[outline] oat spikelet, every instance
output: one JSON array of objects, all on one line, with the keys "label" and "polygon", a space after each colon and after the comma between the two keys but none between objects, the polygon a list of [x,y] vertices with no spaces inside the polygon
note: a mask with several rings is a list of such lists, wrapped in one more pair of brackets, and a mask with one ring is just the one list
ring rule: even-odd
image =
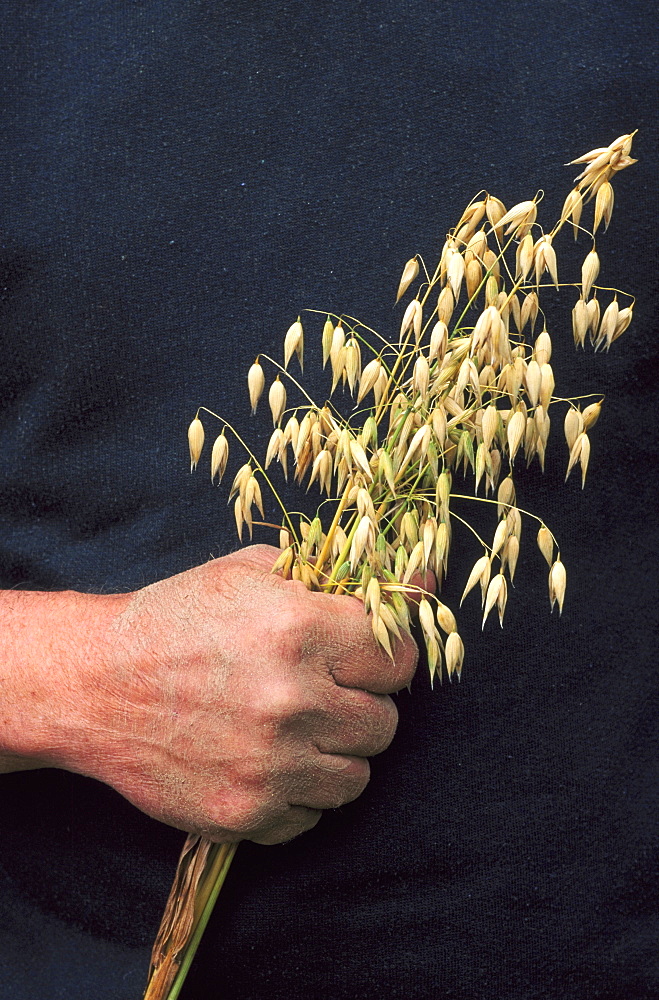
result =
[{"label": "oat spikelet", "polygon": [[505,578],[501,572],[491,579],[486,595],[482,625],[483,630],[488,616],[493,607],[497,605],[501,627],[503,626],[503,616],[507,599],[507,583]]},{"label": "oat spikelet", "polygon": [[455,302],[459,299],[461,286],[465,273],[465,263],[462,254],[458,251],[454,251],[450,259],[447,274],[448,283],[453,293]]},{"label": "oat spikelet", "polygon": [[492,557],[496,556],[503,546],[508,534],[508,528],[506,519],[499,522],[496,529],[493,540],[491,554]]},{"label": "oat spikelet", "polygon": [[355,465],[364,475],[369,481],[373,479],[373,474],[367,457],[363,447],[358,441],[351,439],[349,446],[350,455]]},{"label": "oat spikelet", "polygon": [[599,326],[600,318],[600,308],[599,301],[595,296],[586,303],[586,307],[588,316],[588,326],[590,333],[590,338],[592,342]]},{"label": "oat spikelet", "polygon": [[554,543],[551,533],[543,523],[540,528],[537,535],[537,543],[540,551],[550,567],[552,566]]},{"label": "oat spikelet", "polygon": [[446,285],[440,293],[437,306],[438,320],[447,325],[449,324],[455,307],[455,300],[450,285]]},{"label": "oat spikelet", "polygon": [[220,476],[217,483],[221,482],[228,461],[229,449],[228,441],[223,430],[222,432],[216,439],[213,445],[211,457],[211,480],[213,481],[216,475]]},{"label": "oat spikelet", "polygon": [[465,598],[478,582],[483,588],[483,580],[486,579],[485,587],[483,591],[483,599],[484,599],[490,577],[490,573],[491,561],[489,556],[486,554],[476,561],[471,571],[460,601],[460,607]]},{"label": "oat spikelet", "polygon": [[427,661],[431,686],[433,686],[434,680],[441,657],[441,650],[438,642],[436,638],[430,637],[424,632],[424,638],[427,656]]},{"label": "oat spikelet", "polygon": [[534,358],[527,365],[525,375],[525,379],[528,396],[532,406],[536,406],[539,400],[540,396],[542,378],[541,373],[541,367]]},{"label": "oat spikelet", "polygon": [[364,368],[360,380],[357,398],[358,405],[362,400],[375,386],[383,369],[381,362],[377,358],[370,361]]},{"label": "oat spikelet", "polygon": [[498,240],[501,241],[503,233],[503,228],[500,221],[505,217],[506,209],[502,201],[494,196],[488,195],[486,199],[486,215]]},{"label": "oat spikelet", "polygon": [[572,312],[573,337],[575,345],[584,347],[586,335],[588,331],[589,322],[587,306],[583,298],[577,300]]},{"label": "oat spikelet", "polygon": [[343,366],[342,362],[346,337],[342,325],[339,323],[333,330],[331,343],[329,353],[329,358],[331,363],[334,381],[335,383],[340,376]]},{"label": "oat spikelet", "polygon": [[449,679],[455,672],[460,680],[464,657],[464,646],[461,638],[457,631],[452,631],[447,638],[445,649],[446,666]]},{"label": "oat spikelet", "polygon": [[547,330],[543,330],[536,340],[534,347],[534,358],[541,367],[550,361],[552,352],[552,347],[551,338]]},{"label": "oat spikelet", "polygon": [[609,181],[605,181],[597,190],[594,221],[593,233],[596,232],[602,220],[604,220],[605,232],[610,223],[614,204],[614,193],[613,188]]},{"label": "oat spikelet", "polygon": [[628,307],[625,307],[618,312],[618,319],[615,331],[612,338],[612,341],[617,340],[625,331],[631,323],[633,315],[632,306]]},{"label": "oat spikelet", "polygon": [[477,227],[484,215],[486,204],[484,200],[479,200],[470,204],[465,210],[456,228],[456,241],[461,242],[466,242]]},{"label": "oat spikelet", "polygon": [[429,601],[423,596],[419,603],[419,621],[426,636],[431,639],[436,639],[437,631],[435,624],[435,618]]},{"label": "oat spikelet", "polygon": [[284,343],[284,367],[287,368],[293,354],[297,354],[301,370],[303,370],[303,362],[304,336],[302,324],[298,315],[298,319],[289,328],[285,336]]},{"label": "oat spikelet", "polygon": [[428,391],[430,372],[428,361],[424,355],[420,355],[416,360],[413,371],[413,385],[415,389],[424,401]]},{"label": "oat spikelet", "polygon": [[511,477],[507,476],[500,484],[497,493],[497,514],[499,518],[507,514],[510,506],[514,505],[516,497],[514,483]]},{"label": "oat spikelet", "polygon": [[366,589],[364,603],[365,610],[367,614],[372,611],[375,617],[380,615],[381,595],[380,585],[376,577],[372,577],[369,582]]},{"label": "oat spikelet", "polygon": [[482,264],[483,256],[487,248],[487,237],[484,229],[479,229],[470,239],[467,245],[467,249],[465,253],[465,264],[474,259]]},{"label": "oat spikelet", "polygon": [[582,267],[582,298],[587,301],[591,288],[599,273],[600,267],[599,257],[594,249],[585,257]]},{"label": "oat spikelet", "polygon": [[609,181],[613,174],[636,162],[630,155],[631,147],[634,133],[621,136],[608,146],[595,149],[571,162],[580,164],[585,162],[586,168],[574,179],[578,182],[578,187],[584,194],[597,192],[603,184]]},{"label": "oat spikelet", "polygon": [[550,568],[548,583],[549,583],[549,593],[551,609],[553,611],[554,604],[558,602],[559,614],[562,614],[566,585],[566,570],[559,556]]},{"label": "oat spikelet", "polygon": [[290,443],[294,451],[296,450],[300,426],[295,413],[288,420],[283,430],[284,446]]},{"label": "oat spikelet", "polygon": [[351,572],[354,574],[361,558],[365,551],[369,551],[373,549],[375,544],[375,530],[373,524],[367,515],[361,518],[351,544],[350,555],[350,562]]},{"label": "oat spikelet", "polygon": [[482,419],[482,426],[483,442],[488,451],[499,429],[499,414],[495,404],[491,402],[485,410]]},{"label": "oat spikelet", "polygon": [[403,578],[403,583],[407,584],[418,571],[423,567],[424,557],[424,551],[423,540],[419,540],[413,548],[408,561]]},{"label": "oat spikelet", "polygon": [[494,278],[497,283],[499,279],[501,270],[499,259],[497,255],[493,251],[488,248],[485,251],[483,255],[483,267],[490,277]]},{"label": "oat spikelet", "polygon": [[516,411],[511,418],[508,424],[507,431],[507,438],[511,463],[513,462],[523,438],[526,425],[526,418],[523,412]]},{"label": "oat spikelet", "polygon": [[540,366],[541,381],[540,390],[540,401],[546,413],[549,406],[555,386],[555,381],[551,365],[547,361]]},{"label": "oat spikelet", "polygon": [[507,567],[511,583],[513,582],[519,554],[519,549],[520,545],[519,540],[516,535],[510,535],[506,541],[502,555],[501,565],[503,572],[504,567]]},{"label": "oat spikelet", "polygon": [[437,621],[440,627],[447,635],[457,631],[457,625],[455,617],[453,613],[449,607],[438,600],[436,612]]},{"label": "oat spikelet", "polygon": [[265,516],[264,508],[260,486],[258,481],[255,476],[251,476],[246,489],[246,506],[250,507],[255,504],[262,518]]},{"label": "oat spikelet", "polygon": [[536,285],[539,284],[541,276],[544,271],[548,271],[557,290],[558,290],[558,283],[557,262],[556,253],[552,245],[550,236],[547,235],[540,238],[535,245],[533,253],[535,268]]},{"label": "oat spikelet", "polygon": [[408,544],[411,549],[419,542],[418,524],[415,514],[409,510],[402,516],[400,527],[400,537],[403,542]]},{"label": "oat spikelet", "polygon": [[585,408],[582,414],[583,426],[586,431],[590,429],[597,421],[601,412],[602,405],[602,401],[600,401],[589,405]]},{"label": "oat spikelet", "polygon": [[521,241],[518,246],[516,253],[516,269],[515,278],[525,280],[529,273],[533,264],[534,250],[533,238],[529,232]]},{"label": "oat spikelet", "polygon": [[242,541],[242,532],[244,520],[243,511],[243,507],[241,497],[237,495],[234,505],[234,516],[239,540]]},{"label": "oat spikelet", "polygon": [[585,432],[581,432],[577,437],[573,445],[571,450],[565,479],[567,480],[574,466],[579,462],[582,472],[582,489],[584,488],[590,452],[590,442],[588,436]]},{"label": "oat spikelet", "polygon": [[526,324],[530,322],[532,333],[535,327],[535,323],[539,312],[539,302],[537,293],[533,291],[526,296],[522,304],[520,312],[520,334],[524,329]]},{"label": "oat spikelet", "polygon": [[448,329],[445,322],[439,320],[434,326],[431,332],[428,356],[429,363],[436,359],[440,364],[443,360],[448,346]]},{"label": "oat spikelet", "polygon": [[617,299],[615,297],[605,310],[601,320],[598,335],[595,341],[596,348],[605,343],[608,348],[612,342],[617,326],[619,310]]},{"label": "oat spikelet", "polygon": [[231,500],[236,493],[239,493],[241,497],[241,502],[245,495],[247,484],[252,475],[252,471],[250,463],[246,463],[239,469],[234,478],[229,495],[229,500]]},{"label": "oat spikelet", "polygon": [[522,239],[530,230],[537,217],[537,204],[533,201],[525,201],[519,203],[509,210],[499,221],[499,226],[504,229],[504,235],[509,235],[514,232],[517,239]]},{"label": "oat spikelet", "polygon": [[358,342],[354,337],[350,337],[346,344],[345,351],[345,361],[344,366],[350,392],[353,393],[357,381],[359,380],[361,372],[361,353]]},{"label": "oat spikelet", "polygon": [[278,375],[272,384],[269,391],[269,403],[271,410],[274,426],[278,425],[282,417],[286,407],[287,396],[285,387]]},{"label": "oat spikelet", "polygon": [[566,222],[571,219],[574,233],[574,240],[578,238],[579,226],[583,205],[583,199],[581,194],[577,189],[573,189],[568,195],[565,201],[561,217],[561,222]]},{"label": "oat spikelet", "polygon": [[268,469],[275,457],[281,458],[282,451],[285,451],[286,445],[284,432],[280,427],[276,427],[273,432],[269,441],[265,459],[264,468]]},{"label": "oat spikelet", "polygon": [[405,265],[400,281],[396,298],[397,303],[408,289],[411,284],[416,278],[419,272],[419,264],[417,258],[413,257]]},{"label": "oat spikelet", "polygon": [[332,469],[332,457],[330,452],[326,449],[322,449],[315,458],[313,463],[311,475],[309,480],[308,489],[312,486],[314,482],[318,479],[321,492],[324,490],[329,496],[331,491]]},{"label": "oat spikelet", "polygon": [[583,417],[580,411],[574,407],[570,407],[566,414],[564,421],[564,432],[568,448],[571,450],[579,434],[583,431],[584,427]]},{"label": "oat spikelet", "polygon": [[196,468],[203,448],[204,440],[204,429],[201,421],[197,415],[188,427],[188,439],[191,463],[191,473]]},{"label": "oat spikelet", "polygon": [[415,341],[418,345],[422,327],[422,308],[421,304],[417,299],[413,299],[408,305],[406,309],[401,323],[400,334],[400,342],[402,343],[407,333],[411,328],[414,333]]},{"label": "oat spikelet", "polygon": [[265,377],[263,369],[258,358],[257,358],[250,368],[248,374],[247,380],[252,414],[255,414],[257,406],[265,385]]},{"label": "oat spikelet", "polygon": [[468,298],[471,300],[476,293],[481,282],[483,274],[482,266],[478,260],[474,259],[469,261],[465,270],[465,280]]},{"label": "oat spikelet", "polygon": [[330,355],[330,351],[332,346],[334,330],[334,326],[330,317],[328,316],[325,322],[322,333],[323,370],[325,368]]}]

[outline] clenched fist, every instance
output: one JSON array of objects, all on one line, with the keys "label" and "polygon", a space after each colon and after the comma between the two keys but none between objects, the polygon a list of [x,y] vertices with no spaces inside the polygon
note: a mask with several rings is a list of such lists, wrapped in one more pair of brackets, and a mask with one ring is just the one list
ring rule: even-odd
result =
[{"label": "clenched fist", "polygon": [[[78,603],[78,635],[56,636],[51,644],[50,712],[57,718],[48,720],[48,680],[42,676],[31,693],[37,695],[39,724],[30,735],[4,741],[6,767],[59,765],[105,781],[148,814],[171,825],[221,841],[250,839],[262,844],[286,840],[315,825],[323,809],[337,807],[358,797],[369,779],[368,757],[385,749],[393,738],[398,715],[389,694],[407,685],[413,676],[417,654],[411,639],[397,645],[394,662],[377,646],[361,603],[352,598],[308,592],[300,583],[285,581],[270,572],[279,551],[267,546],[253,546],[127,595],[18,595],[49,600],[51,611],[67,600]],[[21,704],[20,670],[16,712],[30,727],[29,702]]]}]

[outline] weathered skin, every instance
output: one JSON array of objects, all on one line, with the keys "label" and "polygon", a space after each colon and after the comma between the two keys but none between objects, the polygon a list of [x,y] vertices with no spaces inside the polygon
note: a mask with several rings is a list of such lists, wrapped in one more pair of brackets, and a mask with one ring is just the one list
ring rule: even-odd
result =
[{"label": "weathered skin", "polygon": [[410,683],[418,655],[412,640],[397,645],[394,663],[376,645],[361,603],[351,598],[309,593],[301,584],[283,580],[269,572],[278,551],[267,546],[252,546],[127,595],[39,594],[5,592],[0,595],[0,676],[5,694],[0,722],[0,771],[43,766],[63,767],[106,782],[146,813],[166,823],[222,841],[250,839],[263,844],[284,841],[316,825],[322,810],[348,803],[362,792],[369,778],[368,757],[387,748],[394,734],[398,715],[389,694]]}]

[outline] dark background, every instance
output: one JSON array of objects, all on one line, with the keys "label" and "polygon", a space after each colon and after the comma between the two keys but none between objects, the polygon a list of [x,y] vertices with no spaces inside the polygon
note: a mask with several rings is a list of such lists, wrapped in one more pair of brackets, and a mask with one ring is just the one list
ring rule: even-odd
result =
[{"label": "dark background", "polygon": [[[466,203],[484,186],[509,206],[545,188],[541,219],[553,222],[575,174],[562,163],[635,127],[638,164],[618,177],[612,228],[598,239],[603,283],[637,294],[634,323],[608,356],[573,353],[569,317],[575,295],[566,289],[552,301],[557,391],[605,393],[585,492],[574,476],[562,486],[567,452],[555,418],[544,480],[532,469],[519,501],[548,519],[560,540],[569,586],[563,617],[549,615],[544,567],[528,524],[504,632],[491,620],[481,636],[474,596],[459,618],[468,656],[462,682],[431,691],[422,669],[410,693],[399,695],[400,728],[391,749],[374,761],[372,783],[358,802],[326,816],[315,830],[285,847],[242,846],[184,994],[186,1000],[313,997],[490,1000],[560,997],[648,1000],[659,995],[657,960],[655,655],[656,603],[657,23],[653,4],[482,2],[287,3],[11,1],[3,5],[0,438],[0,569],[4,586],[111,591],[136,588],[234,547],[225,493],[186,473],[185,429],[199,403],[221,410],[254,440],[267,439],[267,419],[250,419],[243,379],[258,349],[279,355],[284,332],[303,306],[345,311],[388,333],[401,319],[392,301],[403,262],[419,251],[432,263]],[[0,995],[8,1000],[134,1000],[141,996],[148,956],[183,836],[144,817],[107,788],[61,771],[6,775],[0,781]],[[478,551],[460,535],[446,594],[454,600]],[[567,233],[558,247],[562,279],[577,274],[587,243],[573,251]],[[306,321],[310,369],[319,356],[320,318]]]}]

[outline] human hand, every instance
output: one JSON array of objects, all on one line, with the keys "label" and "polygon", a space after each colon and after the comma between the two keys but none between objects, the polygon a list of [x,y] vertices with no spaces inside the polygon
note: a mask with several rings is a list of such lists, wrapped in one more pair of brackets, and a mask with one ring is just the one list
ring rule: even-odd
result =
[{"label": "human hand", "polygon": [[122,609],[104,634],[110,658],[95,678],[87,708],[86,738],[68,766],[105,781],[146,813],[166,823],[221,841],[250,839],[262,844],[284,841],[316,825],[322,810],[348,803],[362,792],[369,778],[368,757],[387,748],[394,734],[398,714],[389,694],[409,684],[413,675],[418,652],[410,639],[396,645],[394,662],[375,644],[362,604],[353,598],[308,592],[300,583],[285,581],[270,572],[278,550],[255,545],[122,597]]}]

